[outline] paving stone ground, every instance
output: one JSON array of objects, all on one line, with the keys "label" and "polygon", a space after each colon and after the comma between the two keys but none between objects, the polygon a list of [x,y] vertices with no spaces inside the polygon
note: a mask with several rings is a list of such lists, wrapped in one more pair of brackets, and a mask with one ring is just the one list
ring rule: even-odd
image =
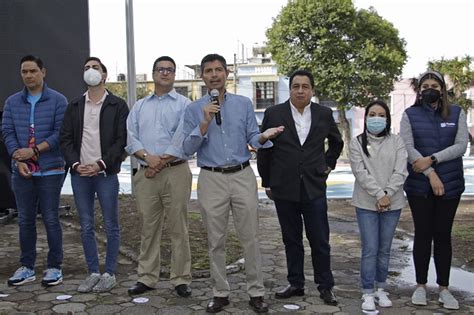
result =
[{"label": "paving stone ground", "polygon": [[[201,278],[193,280],[192,285],[193,292],[191,298],[181,298],[176,295],[168,280],[163,279],[156,290],[143,295],[149,299],[148,303],[142,304],[134,303],[132,298],[127,295],[127,289],[136,282],[136,263],[125,256],[120,255],[117,279],[119,284],[110,292],[97,294],[93,293],[81,294],[76,291],[78,285],[86,276],[87,271],[85,265],[79,233],[75,226],[63,225],[64,237],[64,282],[57,287],[43,288],[40,283],[47,252],[47,246],[44,227],[38,219],[38,255],[36,267],[37,281],[26,285],[17,287],[7,287],[7,278],[18,268],[18,228],[16,222],[6,225],[0,225],[0,293],[9,295],[0,299],[0,314],[140,314],[204,314],[207,303],[212,294],[210,278]],[[308,244],[306,244],[306,295],[283,301],[274,299],[274,292],[286,285],[286,259],[278,222],[271,204],[265,204],[261,213],[260,223],[261,229],[260,243],[262,251],[265,286],[267,290],[265,297],[270,306],[270,313],[321,314],[361,314],[360,304],[359,273],[360,250],[358,230],[356,222],[342,218],[330,216],[332,255],[332,265],[336,283],[334,290],[339,300],[339,306],[328,306],[323,303],[312,280],[311,263]],[[408,239],[401,234],[394,240],[388,290],[394,304],[392,308],[379,309],[379,314],[474,314],[474,292],[453,291],[461,305],[460,311],[452,312],[445,310],[437,301],[436,287],[430,287],[429,304],[425,307],[416,307],[411,304],[410,297],[414,286],[399,279],[398,274],[408,263],[410,253],[406,251]],[[246,293],[245,272],[236,272],[228,276],[232,291],[230,298],[231,303],[222,314],[253,314],[252,310],[248,307],[248,297]],[[285,308],[286,303],[299,305],[299,310],[291,311]],[[59,301],[55,297],[66,294],[73,295],[69,300]],[[105,252],[103,243],[99,241],[101,254]],[[101,255],[102,264],[105,258]]]}]

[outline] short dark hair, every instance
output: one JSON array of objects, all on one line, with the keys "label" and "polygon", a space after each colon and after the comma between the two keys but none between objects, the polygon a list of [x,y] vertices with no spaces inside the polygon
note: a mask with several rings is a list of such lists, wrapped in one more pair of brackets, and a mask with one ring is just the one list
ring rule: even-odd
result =
[{"label": "short dark hair", "polygon": [[202,60],[201,61],[201,66],[200,64],[201,70],[201,75],[203,72],[204,68],[204,64],[208,62],[211,62],[216,60],[220,62],[225,69],[226,71],[227,69],[227,65],[226,61],[224,57],[218,54],[209,54],[205,56],[204,56]]},{"label": "short dark hair", "polygon": [[22,58],[20,62],[20,66],[25,62],[29,61],[34,62],[35,62],[40,69],[43,69],[43,62],[39,57],[32,55],[27,55],[23,57]]},{"label": "short dark hair", "polygon": [[293,78],[296,76],[305,76],[309,78],[310,82],[312,88],[314,88],[314,77],[310,71],[300,69],[295,71],[290,75],[289,84],[290,90],[293,80]]},{"label": "short dark hair", "polygon": [[162,56],[158,58],[154,61],[153,66],[152,72],[153,71],[155,71],[155,68],[158,62],[159,63],[161,61],[167,61],[171,62],[174,66],[175,70],[176,68],[176,64],[175,62],[171,57],[167,56]]},{"label": "short dark hair", "polygon": [[97,61],[99,64],[101,68],[104,73],[107,73],[107,69],[106,67],[101,61],[98,57],[91,57],[93,56],[89,57],[84,61],[84,65],[85,65],[90,61]]},{"label": "short dark hair", "polygon": [[390,109],[386,103],[381,100],[374,100],[367,105],[365,109],[364,120],[364,131],[357,138],[358,140],[361,144],[363,151],[367,157],[371,157],[367,147],[368,143],[367,132],[367,128],[366,123],[370,108],[376,105],[380,106],[385,110],[386,118],[386,126],[385,130],[381,132],[378,136],[385,136],[390,135],[391,123],[391,116]]}]

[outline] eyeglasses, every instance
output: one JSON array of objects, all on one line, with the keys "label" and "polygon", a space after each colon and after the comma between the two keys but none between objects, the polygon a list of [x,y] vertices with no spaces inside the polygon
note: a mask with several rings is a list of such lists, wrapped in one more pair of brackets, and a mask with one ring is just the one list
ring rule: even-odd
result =
[{"label": "eyeglasses", "polygon": [[161,74],[171,73],[175,73],[175,69],[174,68],[170,68],[159,67],[157,68],[154,69],[155,73],[156,71],[160,73]]}]

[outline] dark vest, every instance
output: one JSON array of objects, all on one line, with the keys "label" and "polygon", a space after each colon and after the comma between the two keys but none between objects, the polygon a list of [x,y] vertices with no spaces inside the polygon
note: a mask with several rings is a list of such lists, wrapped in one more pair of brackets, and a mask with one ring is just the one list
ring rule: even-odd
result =
[{"label": "dark vest", "polygon": [[[454,144],[458,128],[458,123],[461,107],[454,105],[450,107],[450,113],[447,120],[443,120],[439,112],[434,110],[430,106],[422,105],[420,106],[412,106],[405,111],[409,119],[413,135],[415,149],[424,157],[429,156],[446,148]],[[465,191],[462,156],[452,160],[439,163],[433,166],[444,186],[445,192],[444,199],[450,199],[457,198]],[[404,188],[407,196],[432,196],[433,194],[428,177],[421,173],[415,173],[412,168],[412,164],[408,163],[408,167],[409,175],[405,183]]]}]

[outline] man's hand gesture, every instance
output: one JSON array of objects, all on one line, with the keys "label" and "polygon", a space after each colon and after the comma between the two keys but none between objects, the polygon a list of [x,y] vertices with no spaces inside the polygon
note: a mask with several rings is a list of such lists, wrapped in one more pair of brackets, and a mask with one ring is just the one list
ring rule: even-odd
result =
[{"label": "man's hand gesture", "polygon": [[278,126],[280,127],[269,128],[262,133],[261,134],[259,140],[260,143],[263,144],[268,140],[274,138],[284,131],[284,126]]}]

